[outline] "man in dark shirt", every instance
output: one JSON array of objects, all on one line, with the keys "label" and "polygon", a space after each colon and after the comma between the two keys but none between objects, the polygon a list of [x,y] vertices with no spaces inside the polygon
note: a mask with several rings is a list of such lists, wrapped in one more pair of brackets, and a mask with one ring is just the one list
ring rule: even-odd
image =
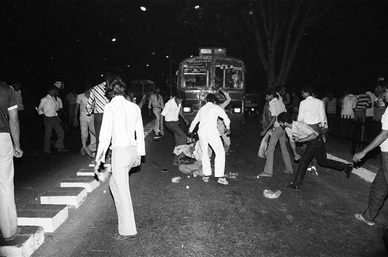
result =
[{"label": "man in dark shirt", "polygon": [[13,158],[14,156],[18,158],[22,157],[23,152],[20,148],[20,144],[19,137],[20,133],[19,128],[18,109],[15,91],[8,85],[0,81],[0,229],[3,241],[12,241],[20,231],[17,225],[17,217],[14,193],[14,185],[13,181],[14,175],[14,169]]}]

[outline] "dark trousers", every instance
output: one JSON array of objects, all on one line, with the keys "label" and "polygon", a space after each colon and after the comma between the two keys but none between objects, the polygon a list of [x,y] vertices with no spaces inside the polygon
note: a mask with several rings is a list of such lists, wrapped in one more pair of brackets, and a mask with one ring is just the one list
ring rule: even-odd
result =
[{"label": "dark trousers", "polygon": [[378,171],[374,180],[370,188],[369,197],[368,207],[363,214],[364,218],[368,220],[372,221],[376,218],[386,199],[388,195],[388,152],[382,152],[381,155],[382,155],[381,162],[382,164]]},{"label": "dark trousers", "polygon": [[343,171],[347,166],[345,163],[327,159],[326,148],[325,150],[325,145],[320,134],[316,139],[313,140],[306,143],[306,148],[301,158],[293,183],[297,185],[301,185],[302,184],[308,167],[311,160],[315,157],[319,165],[321,166]]},{"label": "dark trousers", "polygon": [[103,116],[103,113],[95,113],[94,116],[94,124],[96,136],[96,149],[98,149],[99,141],[99,136],[101,128]]},{"label": "dark trousers", "polygon": [[175,146],[184,145],[185,145],[187,140],[187,136],[185,132],[182,130],[180,121],[168,121],[170,122],[166,122],[166,127],[173,132],[173,133],[175,137]]}]

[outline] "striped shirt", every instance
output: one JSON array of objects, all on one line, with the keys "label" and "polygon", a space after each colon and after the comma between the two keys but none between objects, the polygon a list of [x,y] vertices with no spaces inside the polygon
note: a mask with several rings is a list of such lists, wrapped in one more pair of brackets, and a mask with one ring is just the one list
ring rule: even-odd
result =
[{"label": "striped shirt", "polygon": [[92,114],[92,112],[97,113],[103,113],[104,111],[105,105],[109,103],[109,101],[106,97],[105,94],[105,89],[106,83],[104,82],[102,83],[97,85],[93,87],[90,93],[90,96],[86,105],[86,109],[88,114]]},{"label": "striped shirt", "polygon": [[371,106],[371,97],[367,94],[360,94],[356,96],[357,98],[357,103],[355,109],[355,111],[366,111],[367,108]]}]

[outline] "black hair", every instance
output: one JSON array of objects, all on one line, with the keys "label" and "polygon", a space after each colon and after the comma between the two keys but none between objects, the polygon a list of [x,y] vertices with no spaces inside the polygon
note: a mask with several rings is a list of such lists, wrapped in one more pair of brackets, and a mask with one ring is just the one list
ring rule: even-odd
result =
[{"label": "black hair", "polygon": [[206,101],[208,102],[212,102],[213,104],[217,104],[218,100],[218,98],[216,97],[217,96],[211,93],[209,93],[206,97]]},{"label": "black hair", "polygon": [[176,97],[174,98],[182,99],[184,102],[185,98],[185,93],[182,91],[177,91],[174,96]]},{"label": "black hair", "polygon": [[311,97],[313,93],[313,92],[312,88],[309,86],[305,86],[303,87],[302,87],[301,91],[308,93]]},{"label": "black hair", "polygon": [[278,122],[287,123],[291,124],[293,120],[292,121],[291,115],[287,112],[283,112],[281,113],[277,116],[277,120]]},{"label": "black hair", "polygon": [[120,95],[125,95],[125,92],[127,87],[125,83],[122,78],[116,75],[111,75],[106,81],[105,96],[110,100],[114,97]]},{"label": "black hair", "polygon": [[266,95],[272,95],[273,97],[277,97],[277,94],[274,88],[272,87],[268,88],[267,88],[265,92]]}]

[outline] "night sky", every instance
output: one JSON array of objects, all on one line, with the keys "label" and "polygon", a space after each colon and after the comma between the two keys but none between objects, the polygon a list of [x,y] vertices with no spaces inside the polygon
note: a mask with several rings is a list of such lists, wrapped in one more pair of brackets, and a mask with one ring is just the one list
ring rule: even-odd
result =
[{"label": "night sky", "polygon": [[[168,75],[174,75],[180,60],[191,55],[197,55],[199,46],[226,47],[229,55],[243,59],[247,65],[247,90],[261,90],[266,84],[263,70],[257,60],[254,37],[248,27],[244,18],[248,7],[248,1],[241,0],[221,1],[129,1],[73,1],[36,1],[27,0],[23,1],[0,1],[0,27],[1,31],[0,50],[0,79],[7,82],[18,78],[23,84],[24,90],[40,92],[57,80],[64,80],[66,88],[76,87],[81,92],[86,82],[96,83],[101,79],[100,74],[111,71],[124,76],[127,81],[138,79],[152,79],[163,88]],[[315,82],[337,90],[346,86],[363,87],[372,89],[378,77],[385,76],[388,80],[388,1],[320,1],[334,7],[319,22],[307,29],[297,54],[287,86],[298,87]],[[148,10],[142,11],[140,6],[145,6]]]}]

